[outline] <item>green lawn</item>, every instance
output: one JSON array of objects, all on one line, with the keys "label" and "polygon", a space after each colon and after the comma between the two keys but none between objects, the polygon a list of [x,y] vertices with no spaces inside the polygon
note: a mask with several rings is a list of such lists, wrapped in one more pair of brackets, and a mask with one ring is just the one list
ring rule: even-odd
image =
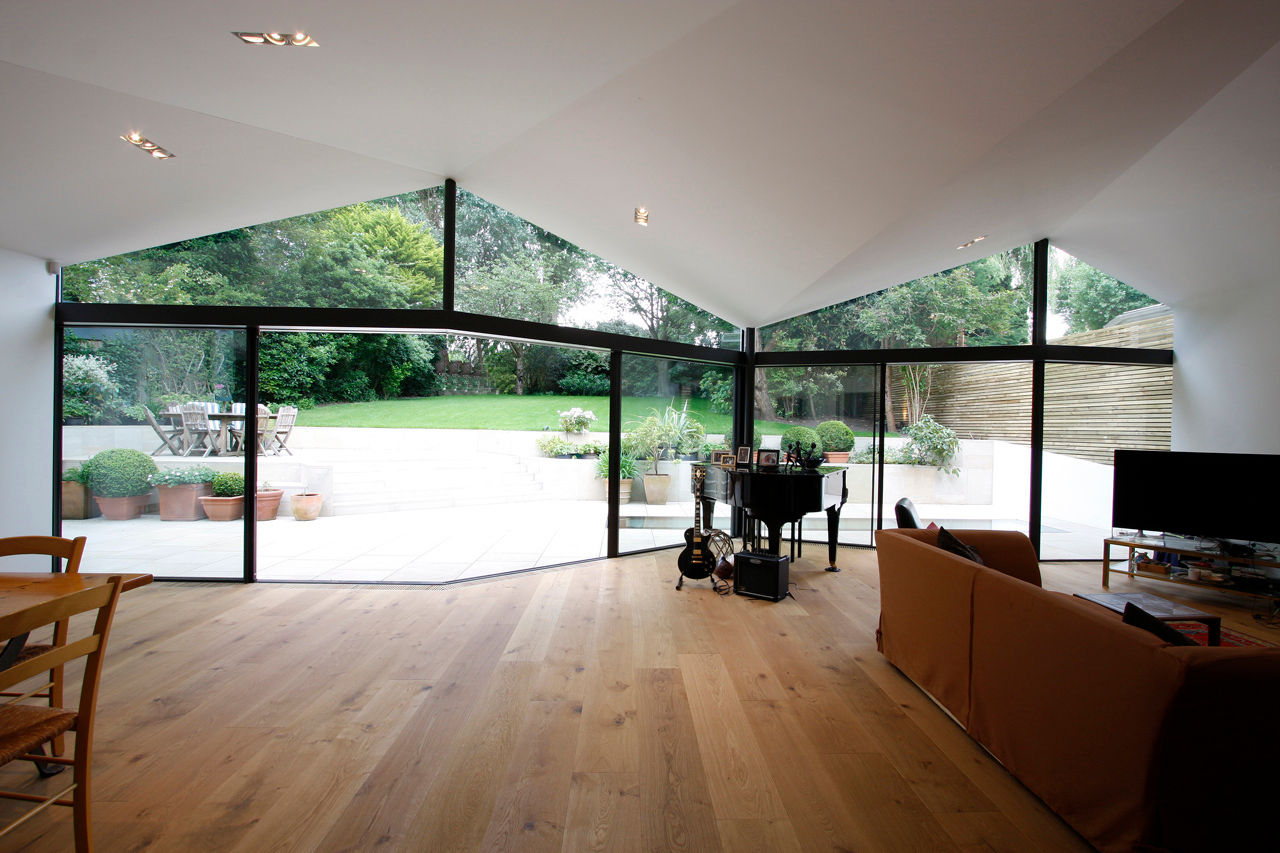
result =
[{"label": "green lawn", "polygon": [[[464,395],[327,405],[300,412],[297,423],[301,426],[333,427],[467,429],[529,430],[558,429],[558,413],[575,406],[595,412],[599,420],[593,425],[596,431],[607,431],[608,397],[486,395]],[[731,415],[712,412],[706,399],[689,399],[690,413],[704,425],[708,434],[732,434]],[[661,411],[672,401],[668,398],[623,397],[623,425],[641,419],[656,410]],[[757,435],[780,434],[792,425],[782,422],[757,420],[754,427]]]}]

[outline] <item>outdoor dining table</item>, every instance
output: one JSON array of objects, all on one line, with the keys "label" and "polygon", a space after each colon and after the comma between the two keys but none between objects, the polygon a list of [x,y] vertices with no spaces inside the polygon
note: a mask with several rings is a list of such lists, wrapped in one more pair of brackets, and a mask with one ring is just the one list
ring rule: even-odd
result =
[{"label": "outdoor dining table", "polygon": [[256,419],[267,423],[266,428],[258,430],[257,439],[260,447],[264,436],[269,430],[269,422],[276,418],[276,414],[248,415],[244,413],[222,412],[215,412],[207,415],[210,421],[216,422],[219,427],[216,447],[214,451],[216,455],[243,455],[244,451],[243,446],[236,450],[231,450],[229,443],[229,431],[231,424],[237,421],[243,421]]}]

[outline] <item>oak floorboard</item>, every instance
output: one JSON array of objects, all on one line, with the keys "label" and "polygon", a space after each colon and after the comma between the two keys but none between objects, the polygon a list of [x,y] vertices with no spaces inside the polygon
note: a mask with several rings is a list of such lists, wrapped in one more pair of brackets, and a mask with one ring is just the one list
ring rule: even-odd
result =
[{"label": "oak floorboard", "polygon": [[573,773],[561,853],[626,853],[649,848],[642,844],[642,828],[639,773]]}]

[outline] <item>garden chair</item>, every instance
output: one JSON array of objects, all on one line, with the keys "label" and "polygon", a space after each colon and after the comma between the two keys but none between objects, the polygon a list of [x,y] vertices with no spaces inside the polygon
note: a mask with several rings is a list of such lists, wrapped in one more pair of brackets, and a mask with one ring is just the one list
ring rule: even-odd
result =
[{"label": "garden chair", "polygon": [[[88,853],[92,848],[90,804],[91,792],[90,778],[96,704],[108,634],[122,587],[122,578],[114,575],[105,585],[88,588],[0,618],[0,641],[21,637],[34,629],[66,622],[76,614],[97,611],[91,635],[45,651],[0,672],[0,689],[6,690],[49,670],[60,668],[82,657],[85,661],[77,711],[23,704],[18,699],[0,707],[0,765],[19,760],[73,767],[71,782],[48,796],[3,790],[0,796],[36,804],[0,830],[1,836],[50,805],[72,806],[76,853]],[[43,745],[71,731],[75,732],[73,758],[44,756]]]},{"label": "garden chair", "polygon": [[[243,439],[245,424],[245,420],[232,420],[227,425],[229,446],[226,451],[244,453]],[[228,411],[232,414],[246,414],[246,404],[242,402],[236,402],[231,404]]]},{"label": "garden chair", "polygon": [[166,425],[161,425],[151,410],[144,406],[145,417],[149,425],[162,441],[161,445],[151,452],[152,457],[158,455],[167,449],[173,455],[183,455],[183,439],[184,433],[180,423],[170,423]]},{"label": "garden chair", "polygon": [[274,428],[266,444],[265,452],[269,453],[278,454],[283,451],[293,455],[287,444],[296,420],[298,409],[292,406],[281,405],[278,410]]},{"label": "garden chair", "polygon": [[[49,536],[20,536],[0,538],[0,557],[26,555],[45,555],[58,558],[63,562],[61,570],[65,573],[78,573],[87,539],[83,536],[72,539]],[[0,692],[0,696],[22,696],[47,699],[50,707],[61,707],[63,702],[63,668],[59,666],[50,670],[48,682],[22,694],[11,692]],[[52,647],[65,645],[67,639],[68,623],[63,621],[54,626],[51,644],[24,643],[13,663],[21,663],[47,651]],[[60,734],[53,742],[53,755],[62,755],[64,740]],[[6,655],[0,652],[0,668]]]},{"label": "garden chair", "polygon": [[[269,430],[268,426],[271,415],[269,407],[260,403],[257,405],[256,424],[256,441],[259,454],[265,454],[266,450]],[[241,452],[246,452],[247,443],[243,421],[236,421],[230,426],[230,433],[232,438],[238,446]]]},{"label": "garden chair", "polygon": [[218,443],[219,429],[211,425],[206,408],[200,403],[192,402],[181,406],[181,414],[185,448],[184,455],[189,456],[197,450],[204,448],[203,456],[219,452]]}]

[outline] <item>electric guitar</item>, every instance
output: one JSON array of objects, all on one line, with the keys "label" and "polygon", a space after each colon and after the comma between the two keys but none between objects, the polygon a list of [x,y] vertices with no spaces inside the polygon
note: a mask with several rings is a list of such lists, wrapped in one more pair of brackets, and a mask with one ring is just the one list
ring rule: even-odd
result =
[{"label": "electric guitar", "polygon": [[707,578],[715,568],[713,559],[704,546],[703,541],[704,532],[702,522],[702,492],[707,470],[701,466],[693,466],[693,472],[695,512],[693,526],[684,532],[686,547],[680,554],[677,561],[681,576],[676,588],[681,588],[684,577],[696,580]]}]

